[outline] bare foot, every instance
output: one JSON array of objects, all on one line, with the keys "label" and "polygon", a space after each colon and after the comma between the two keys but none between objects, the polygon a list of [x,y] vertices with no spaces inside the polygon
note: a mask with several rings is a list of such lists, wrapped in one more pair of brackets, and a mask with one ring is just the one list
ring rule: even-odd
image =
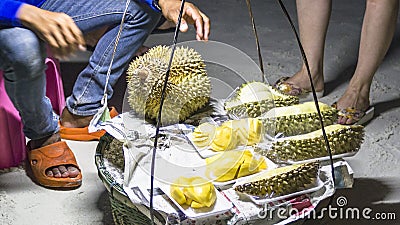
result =
[{"label": "bare foot", "polygon": [[66,109],[68,108],[64,108],[60,117],[60,124],[65,127],[72,128],[82,128],[88,126],[93,116],[81,116],[75,115],[71,113]]},{"label": "bare foot", "polygon": [[[46,175],[50,177],[54,177],[58,178],[62,177],[64,178],[68,177],[73,178],[78,176],[80,172],[79,169],[74,166],[66,165],[61,165],[59,166],[50,168],[46,171]],[[34,149],[42,147],[61,141],[61,139],[59,134],[58,132],[50,136],[36,140],[31,140],[29,143],[28,149]],[[31,163],[36,164],[36,160]]]},{"label": "bare foot", "polygon": [[[292,84],[294,87],[305,90],[311,90],[311,86],[308,74],[306,69],[304,68],[303,68],[294,75],[285,81],[285,83]],[[319,72],[315,72],[315,73],[311,72],[311,73],[313,80],[315,89],[317,92],[325,90],[324,89],[324,79],[323,74]],[[297,96],[296,95],[302,94],[295,89],[291,90],[286,94]]]},{"label": "bare foot", "polygon": [[[336,105],[338,110],[346,111],[351,110],[359,111],[360,112],[364,112],[368,109],[370,105],[369,96],[369,91],[370,91],[368,87],[360,87],[362,88],[353,87],[349,85],[349,86],[345,92],[342,96],[337,102]],[[343,116],[339,116],[337,122],[340,124],[353,124],[359,120],[360,118],[355,117],[355,118],[350,117],[350,118]]]}]

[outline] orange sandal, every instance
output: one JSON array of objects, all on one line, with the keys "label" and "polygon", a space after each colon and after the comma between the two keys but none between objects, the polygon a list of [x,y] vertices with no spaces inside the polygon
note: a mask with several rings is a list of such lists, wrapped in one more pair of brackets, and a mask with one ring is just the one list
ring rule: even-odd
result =
[{"label": "orange sandal", "polygon": [[66,143],[67,142],[61,141],[36,149],[28,150],[28,156],[29,162],[34,178],[36,182],[43,186],[53,188],[70,188],[79,187],[82,182],[82,176],[81,172],[77,177],[72,178],[68,177],[64,178],[60,178],[50,177],[46,175],[46,171],[52,167],[56,167],[62,165],[71,165],[75,167],[80,171],[73,153]]},{"label": "orange sandal", "polygon": [[[60,132],[60,137],[63,139],[79,141],[97,141],[107,132],[104,130],[97,131],[95,132],[89,133],[88,128],[88,126],[81,128],[69,128],[62,126],[59,122],[60,129],[59,134]],[[110,112],[110,117],[112,118],[118,115],[118,111],[114,108],[116,107],[111,107]]]}]

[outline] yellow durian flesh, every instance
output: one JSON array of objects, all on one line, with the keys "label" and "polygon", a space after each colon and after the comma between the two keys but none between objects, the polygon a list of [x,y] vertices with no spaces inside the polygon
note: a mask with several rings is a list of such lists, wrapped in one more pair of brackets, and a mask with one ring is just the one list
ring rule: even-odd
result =
[{"label": "yellow durian flesh", "polygon": [[[294,115],[310,113],[316,113],[317,111],[316,107],[314,102],[306,102],[301,104],[283,107],[279,107],[272,109],[262,116],[265,117],[278,117],[290,115]],[[320,102],[318,104],[321,111],[323,111],[331,109],[332,107],[324,103]]]},{"label": "yellow durian flesh", "polygon": [[264,157],[262,157],[258,160],[253,158],[255,157],[252,155],[253,156],[245,157],[245,158],[241,166],[240,167],[237,177],[238,178],[253,174],[263,170],[267,169],[267,164]]},{"label": "yellow durian flesh", "polygon": [[257,158],[252,154],[250,150],[247,149],[242,151],[238,150],[235,150],[224,152],[206,159],[207,167],[206,171],[206,175],[212,179],[219,182],[225,182],[256,173],[267,168],[266,160],[263,157]]},{"label": "yellow durian flesh", "polygon": [[224,152],[206,159],[206,163],[207,165],[206,170],[206,174],[210,179],[214,179],[219,182],[223,182],[231,180],[236,179],[237,172],[243,162],[243,158],[244,152],[235,150],[232,151]]},{"label": "yellow durian flesh", "polygon": [[206,122],[201,124],[197,127],[195,129],[193,133],[193,141],[196,146],[200,147],[204,147],[209,146],[212,142],[215,136],[215,131],[218,125]]},{"label": "yellow durian flesh", "polygon": [[178,204],[183,205],[187,202],[186,196],[185,196],[181,187],[173,185],[171,185],[170,190],[170,194],[171,196]]},{"label": "yellow durian flesh", "polygon": [[180,177],[174,181],[170,188],[171,196],[177,203],[183,206],[185,204],[193,208],[197,208],[210,207],[215,203],[216,198],[216,194],[215,189],[212,183],[208,181],[201,177]]},{"label": "yellow durian flesh", "polygon": [[247,119],[234,120],[230,120],[223,123],[222,126],[226,126],[232,128],[232,129],[238,136],[238,144],[241,145],[249,145],[247,146],[253,145],[260,142],[262,140],[263,132],[263,127],[262,122],[255,118],[245,118]]},{"label": "yellow durian flesh", "polygon": [[256,118],[245,118],[247,119],[233,120],[229,120],[224,122],[219,126],[209,123],[204,123],[195,128],[192,134],[192,141],[196,147],[202,148],[208,146],[215,151],[222,151],[234,149],[239,145],[246,146],[250,146],[260,142],[263,140],[264,132],[264,128],[262,122]]},{"label": "yellow durian flesh", "polygon": [[213,140],[211,145],[211,149],[217,151],[223,151],[232,149],[236,147],[238,142],[237,135],[234,131],[232,127],[222,125],[222,126],[216,128],[215,132],[215,136]]}]

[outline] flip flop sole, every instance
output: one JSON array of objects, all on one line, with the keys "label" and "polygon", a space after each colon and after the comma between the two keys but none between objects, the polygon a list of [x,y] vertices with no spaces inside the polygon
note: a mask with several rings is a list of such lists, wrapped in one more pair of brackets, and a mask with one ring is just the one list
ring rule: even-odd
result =
[{"label": "flip flop sole", "polygon": [[363,117],[354,124],[360,125],[363,125],[370,121],[374,116],[374,107],[371,107],[367,109]]}]

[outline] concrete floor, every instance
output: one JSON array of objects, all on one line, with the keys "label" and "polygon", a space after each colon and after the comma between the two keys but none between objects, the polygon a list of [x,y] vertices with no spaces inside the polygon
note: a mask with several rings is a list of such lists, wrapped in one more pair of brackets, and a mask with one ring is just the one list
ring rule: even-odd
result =
[{"label": "concrete floor", "polygon": [[[321,220],[310,220],[304,224],[399,224],[400,210],[400,167],[399,158],[400,134],[399,130],[400,120],[400,80],[398,76],[400,72],[400,24],[398,24],[393,43],[386,58],[376,74],[372,87],[371,99],[376,111],[375,117],[366,127],[366,138],[359,153],[354,157],[347,159],[354,170],[355,182],[353,189],[337,191],[336,198],[347,197],[348,207],[371,208],[374,212],[395,213],[398,220],[331,220],[327,217]],[[18,168],[6,173],[0,173],[0,224],[22,225],[27,224],[58,224],[62,225],[77,224],[113,224],[107,193],[97,174],[94,162],[94,152],[98,142],[80,142],[68,141],[76,156],[84,176],[83,185],[79,189],[71,191],[54,191],[37,186],[28,178],[23,170]],[[326,44],[325,58],[326,96],[323,100],[330,104],[340,97],[348,83],[356,63],[359,38],[365,1],[359,0],[348,1],[344,0],[335,0]],[[253,8],[260,39],[265,71],[271,84],[282,76],[294,74],[301,63],[300,54],[292,32],[276,1],[268,0],[252,0]],[[204,1],[193,1],[212,19],[212,40],[223,42],[239,49],[258,62],[256,48],[245,1],[232,0]],[[69,62],[62,62],[62,68],[67,94],[72,79],[76,74],[75,70],[83,65],[77,62],[85,61],[87,56],[83,55]],[[172,43],[172,34],[158,34],[150,36],[146,43],[147,46]],[[122,80],[117,86],[116,93],[112,103],[120,106],[124,90],[124,84]],[[186,34],[181,34],[178,41],[194,40],[192,29]],[[294,1],[284,1],[295,21]]]}]

